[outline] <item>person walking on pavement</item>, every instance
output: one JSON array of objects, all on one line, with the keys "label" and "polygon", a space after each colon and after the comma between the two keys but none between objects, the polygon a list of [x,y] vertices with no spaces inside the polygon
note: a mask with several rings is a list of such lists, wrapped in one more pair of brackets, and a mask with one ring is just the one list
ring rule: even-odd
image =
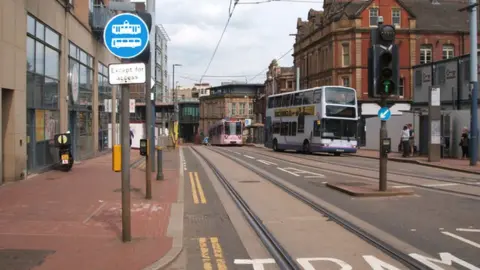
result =
[{"label": "person walking on pavement", "polygon": [[415,142],[414,138],[415,134],[414,132],[413,125],[410,123],[407,125],[409,129],[409,139],[410,151],[410,155],[413,156],[415,151]]},{"label": "person walking on pavement", "polygon": [[409,155],[410,147],[409,143],[410,139],[410,131],[407,125],[405,125],[401,133],[401,138],[402,148],[403,152],[402,157],[408,157]]},{"label": "person walking on pavement", "polygon": [[467,127],[464,127],[462,132],[461,139],[459,145],[461,147],[462,151],[462,155],[461,159],[468,158],[469,156],[468,150],[469,146],[468,129]]},{"label": "person walking on pavement", "polygon": [[132,146],[132,141],[134,137],[134,134],[132,130],[130,128],[130,146]]}]

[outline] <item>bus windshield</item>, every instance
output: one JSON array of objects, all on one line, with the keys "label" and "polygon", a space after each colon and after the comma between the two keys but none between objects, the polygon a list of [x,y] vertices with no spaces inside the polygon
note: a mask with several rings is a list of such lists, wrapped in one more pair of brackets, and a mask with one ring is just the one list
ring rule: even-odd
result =
[{"label": "bus windshield", "polygon": [[323,138],[340,139],[356,139],[357,127],[357,120],[351,120],[329,119],[323,119],[323,131],[322,136]]},{"label": "bus windshield", "polygon": [[326,87],[325,90],[325,102],[331,104],[351,105],[355,105],[355,101],[356,97],[355,91],[352,89],[340,87]]},{"label": "bus windshield", "polygon": [[241,122],[225,122],[225,134],[228,135],[241,135]]}]

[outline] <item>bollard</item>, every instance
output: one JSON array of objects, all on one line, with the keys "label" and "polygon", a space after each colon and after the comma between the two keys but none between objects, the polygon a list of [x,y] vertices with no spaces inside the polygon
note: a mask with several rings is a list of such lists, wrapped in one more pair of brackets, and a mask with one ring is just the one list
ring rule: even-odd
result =
[{"label": "bollard", "polygon": [[157,173],[156,180],[162,180],[164,179],[163,172],[163,167],[162,162],[163,164],[162,151],[162,147],[158,146],[156,147],[157,153]]}]

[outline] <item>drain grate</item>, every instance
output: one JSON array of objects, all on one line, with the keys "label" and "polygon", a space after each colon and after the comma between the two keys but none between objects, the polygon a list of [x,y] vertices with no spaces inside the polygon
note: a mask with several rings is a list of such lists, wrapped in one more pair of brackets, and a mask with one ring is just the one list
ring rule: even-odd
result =
[{"label": "drain grate", "polygon": [[56,252],[52,250],[39,250],[17,249],[4,249],[0,251],[0,264],[2,267],[2,269],[29,270],[37,267],[43,264],[47,256],[51,255]]},{"label": "drain grate", "polygon": [[246,180],[242,181],[239,181],[239,183],[260,183],[260,181],[256,180]]}]

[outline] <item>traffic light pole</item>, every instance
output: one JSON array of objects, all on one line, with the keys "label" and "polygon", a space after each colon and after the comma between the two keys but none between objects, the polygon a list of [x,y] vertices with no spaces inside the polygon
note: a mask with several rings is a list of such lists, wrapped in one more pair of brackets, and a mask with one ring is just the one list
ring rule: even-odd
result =
[{"label": "traffic light pole", "polygon": [[476,49],[477,47],[477,13],[477,0],[470,0],[469,5],[471,6],[470,13],[470,70],[471,98],[471,128],[470,132],[471,142],[469,143],[470,149],[470,166],[477,166],[478,154],[478,75],[477,70],[478,54]]},{"label": "traffic light pole", "polygon": [[[379,191],[386,191],[387,189],[387,170],[388,154],[386,151],[382,151],[383,147],[384,147],[383,144],[386,138],[388,138],[388,133],[387,129],[386,122],[385,120],[381,120],[380,133],[380,145],[379,150],[380,148],[379,169]],[[380,105],[382,108],[387,106],[386,105],[386,97],[381,97]]]}]

